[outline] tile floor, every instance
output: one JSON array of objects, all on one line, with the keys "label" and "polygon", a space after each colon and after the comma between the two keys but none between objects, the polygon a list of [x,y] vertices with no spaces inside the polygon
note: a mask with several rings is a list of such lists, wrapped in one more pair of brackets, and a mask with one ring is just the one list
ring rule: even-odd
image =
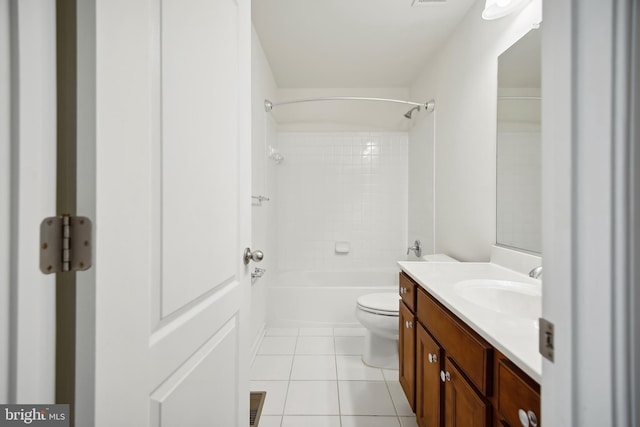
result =
[{"label": "tile floor", "polygon": [[384,370],[365,366],[361,360],[361,350],[364,340],[364,329],[356,328],[268,328],[251,368],[251,390],[268,392],[258,427],[416,427],[415,417],[406,399],[399,383],[397,370]]}]

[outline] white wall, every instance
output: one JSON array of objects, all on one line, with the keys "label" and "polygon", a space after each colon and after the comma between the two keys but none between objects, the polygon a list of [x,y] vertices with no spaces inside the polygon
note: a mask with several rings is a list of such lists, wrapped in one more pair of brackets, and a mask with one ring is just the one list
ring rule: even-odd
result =
[{"label": "white wall", "polygon": [[[448,40],[426,67],[423,73],[412,86],[410,93],[412,98],[436,98],[435,182],[424,183],[426,189],[433,185],[435,189],[435,251],[446,253],[458,259],[468,261],[489,261],[491,245],[495,243],[496,193],[495,149],[496,143],[497,57],[530,29],[539,16],[539,4],[534,2],[520,13],[495,21],[485,21],[480,17],[485,1],[477,1]],[[429,138],[429,126],[411,133],[411,148],[416,139],[424,141]],[[417,117],[417,121],[430,120],[425,115]],[[420,185],[412,186],[417,192]]]},{"label": "white wall", "polygon": [[9,384],[9,284],[10,279],[9,270],[10,260],[9,256],[10,216],[10,176],[11,170],[10,153],[10,95],[10,71],[9,67],[10,59],[9,0],[0,0],[0,93],[6,94],[0,98],[0,233],[3,237],[0,241],[0,402],[8,402]]},{"label": "white wall", "polygon": [[252,267],[257,266],[268,270],[262,278],[252,281],[251,304],[251,327],[250,332],[253,345],[259,337],[266,323],[267,297],[267,286],[271,277],[275,271],[276,260],[275,233],[275,177],[274,162],[268,159],[268,151],[269,145],[274,145],[276,140],[276,124],[271,115],[265,112],[263,104],[265,98],[272,99],[276,94],[276,85],[269,64],[255,30],[252,27],[252,106],[252,195],[269,197],[270,201],[259,203],[252,203],[252,249],[264,251],[265,257],[262,262]]},{"label": "white wall", "polygon": [[[407,134],[403,132],[390,133],[368,132],[349,132],[315,133],[279,133],[279,148],[285,159],[277,170],[278,201],[278,270],[302,270],[325,271],[368,270],[395,268],[397,260],[403,259],[406,250],[407,220]],[[348,242],[349,253],[336,253],[336,242]]]}]

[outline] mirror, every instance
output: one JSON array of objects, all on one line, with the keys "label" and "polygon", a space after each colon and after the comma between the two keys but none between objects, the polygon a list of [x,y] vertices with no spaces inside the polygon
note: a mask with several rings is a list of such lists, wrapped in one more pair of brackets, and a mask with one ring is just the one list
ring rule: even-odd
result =
[{"label": "mirror", "polygon": [[537,253],[541,253],[541,93],[540,30],[532,30],[498,57],[497,141],[496,178],[497,176],[496,244],[523,251]]}]

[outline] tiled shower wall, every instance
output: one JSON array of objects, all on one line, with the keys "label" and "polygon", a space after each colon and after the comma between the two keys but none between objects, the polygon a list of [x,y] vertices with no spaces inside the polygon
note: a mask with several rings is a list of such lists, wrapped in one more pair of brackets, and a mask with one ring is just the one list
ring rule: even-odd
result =
[{"label": "tiled shower wall", "polygon": [[[278,266],[279,270],[307,270],[324,271],[373,270],[396,268],[396,261],[405,258],[407,227],[408,184],[407,162],[408,140],[407,133],[369,132],[350,132],[346,133],[278,133],[278,148],[285,160],[277,167],[277,237]],[[348,253],[337,253],[336,245],[348,246]]]}]

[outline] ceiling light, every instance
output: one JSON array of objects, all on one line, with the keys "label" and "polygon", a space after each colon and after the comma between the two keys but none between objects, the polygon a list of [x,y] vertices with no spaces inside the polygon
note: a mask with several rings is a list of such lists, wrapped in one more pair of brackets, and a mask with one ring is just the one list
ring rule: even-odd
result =
[{"label": "ceiling light", "polygon": [[505,16],[509,14],[520,7],[531,0],[486,0],[485,7],[482,14],[482,18],[486,20],[492,20],[500,18]]}]

